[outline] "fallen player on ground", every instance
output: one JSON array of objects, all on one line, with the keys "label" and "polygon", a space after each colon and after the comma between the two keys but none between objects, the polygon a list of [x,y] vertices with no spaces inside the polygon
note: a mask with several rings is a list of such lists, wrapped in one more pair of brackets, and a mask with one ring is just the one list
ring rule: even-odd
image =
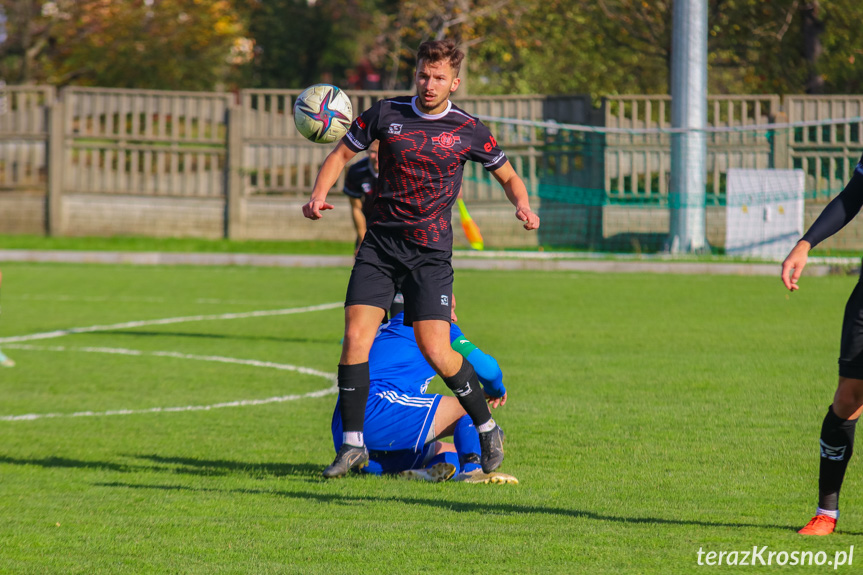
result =
[{"label": "fallen player on ground", "polygon": [[[403,325],[403,314],[399,313],[379,329],[370,353],[371,388],[365,414],[364,438],[369,454],[368,464],[360,468],[362,472],[374,474],[398,474],[405,478],[432,481],[444,481],[450,479],[471,483],[518,483],[516,477],[495,471],[486,474],[481,469],[479,436],[471,420],[455,397],[424,393],[436,373],[420,352],[412,327]],[[503,375],[497,361],[467,340],[457,325],[452,323],[450,331],[451,346],[471,363],[478,376],[490,407],[495,408],[506,404],[507,392],[503,385]],[[332,421],[332,435],[336,452],[341,446],[343,438],[340,410],[337,402]],[[453,437],[453,443],[438,441],[445,437]],[[453,305],[453,322],[456,318]]]}]

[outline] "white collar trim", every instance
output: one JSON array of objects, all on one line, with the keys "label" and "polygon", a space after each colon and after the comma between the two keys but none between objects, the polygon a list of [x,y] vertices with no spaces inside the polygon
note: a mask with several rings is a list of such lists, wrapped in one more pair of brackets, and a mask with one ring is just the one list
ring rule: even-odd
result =
[{"label": "white collar trim", "polygon": [[432,120],[436,120],[441,118],[448,114],[451,110],[452,106],[452,102],[449,100],[447,100],[447,105],[444,111],[438,114],[433,115],[422,112],[417,106],[416,103],[418,96],[413,96],[411,102],[411,106],[413,110],[416,114],[422,118]]}]

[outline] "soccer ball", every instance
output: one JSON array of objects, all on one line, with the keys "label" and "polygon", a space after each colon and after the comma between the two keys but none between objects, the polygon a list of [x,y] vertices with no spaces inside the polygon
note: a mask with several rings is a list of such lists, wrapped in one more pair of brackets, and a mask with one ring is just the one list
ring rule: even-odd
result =
[{"label": "soccer ball", "polygon": [[316,84],[306,89],[298,97],[293,107],[294,119],[297,130],[306,138],[316,143],[332,143],[341,139],[347,131],[353,119],[352,108],[350,100],[344,91],[335,86],[327,84]]}]

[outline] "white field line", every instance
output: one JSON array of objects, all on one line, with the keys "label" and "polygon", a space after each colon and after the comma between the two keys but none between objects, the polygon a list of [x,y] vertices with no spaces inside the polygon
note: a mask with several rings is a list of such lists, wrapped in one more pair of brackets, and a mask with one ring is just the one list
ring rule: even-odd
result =
[{"label": "white field line", "polygon": [[106,325],[97,325],[85,327],[73,328],[33,334],[0,338],[0,344],[12,343],[56,338],[74,334],[132,328],[153,325],[163,325],[188,322],[201,321],[224,320],[285,315],[333,309],[344,306],[341,302],[311,306],[273,310],[266,310],[247,312],[191,316],[135,321]]},{"label": "white field line", "polygon": [[[8,302],[20,300],[27,301],[50,301],[99,303],[106,302],[141,303],[165,303],[170,299],[162,297],[138,297],[114,295],[110,296],[91,296],[44,294],[30,294],[8,295],[4,294],[3,300]],[[230,305],[279,305],[279,302],[256,300],[219,299],[215,298],[194,298],[191,302],[195,304]],[[169,301],[179,301],[175,298]]]},{"label": "white field line", "polygon": [[41,351],[72,351],[92,353],[105,353],[136,356],[149,356],[168,357],[246,365],[290,371],[322,377],[329,380],[333,385],[325,389],[302,394],[296,394],[252,400],[242,400],[199,406],[159,407],[138,410],[128,409],[112,410],[99,412],[87,411],[68,413],[31,414],[0,416],[0,421],[29,421],[47,418],[70,417],[90,417],[175,412],[202,411],[230,407],[252,406],[291,401],[307,398],[316,398],[336,393],[335,380],[336,374],[294,365],[217,356],[203,356],[167,351],[143,351],[118,348],[46,346],[36,346],[24,344],[13,344],[6,347],[17,349]]},{"label": "white field line", "polygon": [[169,351],[157,351],[149,352],[117,348],[107,348],[89,347],[73,348],[23,345],[15,342],[49,339],[80,333],[86,333],[152,325],[161,325],[195,321],[224,320],[285,315],[332,309],[343,306],[342,302],[305,307],[224,314],[189,316],[137,321],[106,325],[100,325],[0,338],[5,347],[27,350],[64,351],[76,351],[96,353],[108,353],[137,356],[149,355],[206,361],[213,361],[285,370],[323,377],[331,381],[333,385],[327,389],[301,394],[297,394],[253,400],[244,400],[200,406],[160,407],[138,410],[123,409],[98,412],[87,411],[68,414],[59,413],[0,416],[0,421],[32,420],[46,418],[119,415],[209,410],[219,408],[258,405],[324,396],[338,392],[335,386],[335,374],[298,366],[253,360],[248,360],[218,356],[201,356]]}]

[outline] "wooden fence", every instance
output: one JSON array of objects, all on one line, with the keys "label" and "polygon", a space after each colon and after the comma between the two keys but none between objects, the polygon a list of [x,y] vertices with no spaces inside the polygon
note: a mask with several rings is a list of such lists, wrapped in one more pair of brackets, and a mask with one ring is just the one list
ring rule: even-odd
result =
[{"label": "wooden fence", "polygon": [[[611,199],[645,199],[667,195],[670,172],[672,134],[615,134],[607,134],[604,152],[605,189]],[[730,131],[719,133],[709,133],[707,137],[707,168],[708,196],[719,197],[723,192],[724,174],[731,168],[758,168],[781,167],[787,162],[774,156],[774,148],[764,131]],[[707,121],[710,128],[745,128],[749,126],[762,126],[775,121],[780,108],[780,97],[775,95],[737,96],[708,96]],[[671,96],[620,96],[604,100],[605,127],[635,130],[671,129]]]},{"label": "wooden fence", "polygon": [[[47,86],[8,86],[0,89],[0,231],[46,231],[53,234],[130,233],[243,237],[293,237],[299,205],[309,196],[318,168],[333,146],[315,145],[300,137],[293,126],[292,109],[300,90],[246,90],[236,93],[176,92],[69,87],[58,92]],[[807,193],[824,198],[836,193],[848,179],[863,147],[863,96],[758,96],[710,96],[708,104],[708,126],[736,129],[708,135],[708,198],[722,198],[726,170],[735,167],[803,168],[807,173]],[[533,194],[549,179],[591,191],[602,202],[653,201],[668,196],[671,134],[574,133],[486,120]],[[597,111],[588,96],[460,96],[455,102],[468,112],[483,117],[558,122],[628,130],[670,128],[670,96],[621,96],[605,98]],[[464,196],[476,206],[506,204],[501,190],[480,167],[469,162],[465,169]],[[789,130],[742,130],[778,122],[819,121],[855,117],[858,121]],[[363,110],[390,92],[352,92],[354,111]]]}]

